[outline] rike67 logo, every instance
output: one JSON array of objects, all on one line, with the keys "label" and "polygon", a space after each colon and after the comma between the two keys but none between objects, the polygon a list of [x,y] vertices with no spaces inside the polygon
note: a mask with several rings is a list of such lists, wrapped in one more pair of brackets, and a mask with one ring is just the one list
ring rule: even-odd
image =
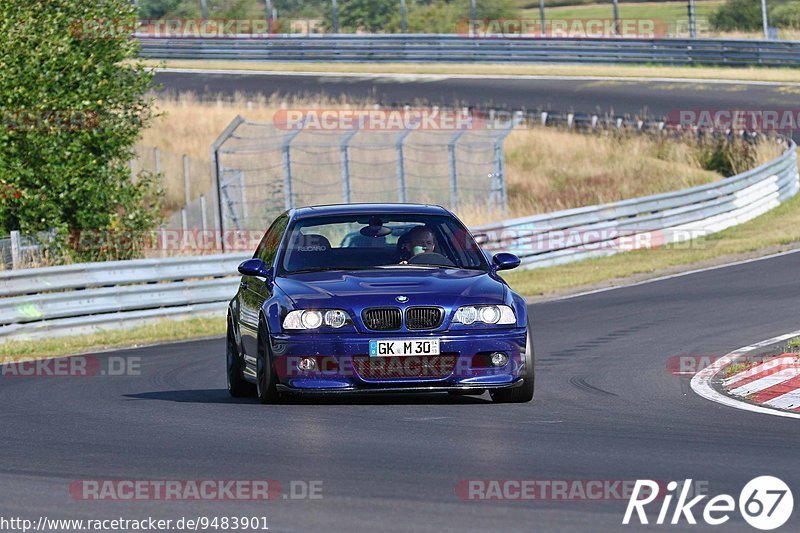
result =
[{"label": "rike67 logo", "polygon": [[[651,480],[637,480],[629,500],[622,523],[627,525],[632,523],[649,524],[653,516],[648,517],[645,507],[660,499],[660,508],[654,523],[660,525],[668,524],[677,525],[684,520],[689,524],[697,524],[696,512],[706,524],[715,526],[725,524],[737,508],[737,502],[732,495],[722,494],[712,497],[701,504],[708,496],[704,494],[691,497],[690,492],[693,480],[688,479],[681,485],[673,480],[666,485],[666,491],[660,491],[663,485]],[[738,511],[749,525],[760,530],[773,530],[785,524],[791,516],[793,508],[793,495],[788,485],[778,478],[771,476],[760,476],[749,481],[740,492],[738,499]],[[659,507],[657,503],[651,510]],[[676,500],[673,508],[672,501]]]}]

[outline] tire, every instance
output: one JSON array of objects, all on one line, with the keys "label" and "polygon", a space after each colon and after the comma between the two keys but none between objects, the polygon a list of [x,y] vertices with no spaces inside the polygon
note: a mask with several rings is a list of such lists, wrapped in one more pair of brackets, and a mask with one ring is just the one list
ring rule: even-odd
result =
[{"label": "tire", "polygon": [[227,322],[226,349],[226,363],[227,385],[229,395],[235,398],[253,396],[255,392],[255,387],[244,379],[242,372],[242,359],[236,341],[231,319],[229,318]]},{"label": "tire", "polygon": [[530,324],[529,323],[527,332],[526,345],[525,367],[522,386],[504,389],[490,390],[490,395],[493,401],[497,403],[526,403],[532,401],[534,394],[534,384],[535,372],[534,365],[535,359],[533,351],[533,347]]},{"label": "tire", "polygon": [[273,366],[270,347],[269,334],[266,325],[263,320],[259,322],[258,343],[258,348],[256,370],[257,377],[256,394],[260,403],[265,404],[277,403],[280,398],[277,388],[277,376]]}]

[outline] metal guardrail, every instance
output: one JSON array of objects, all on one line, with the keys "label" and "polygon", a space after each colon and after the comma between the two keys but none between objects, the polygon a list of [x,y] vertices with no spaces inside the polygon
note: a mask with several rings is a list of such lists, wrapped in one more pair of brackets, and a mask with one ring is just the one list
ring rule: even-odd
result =
[{"label": "metal guardrail", "polygon": [[[0,343],[8,340],[93,332],[99,329],[130,327],[166,317],[187,317],[210,313],[220,315],[238,285],[237,265],[250,253],[220,255],[96,263],[11,271],[0,275]],[[787,150],[778,158],[747,172],[712,183],[679,191],[523,218],[472,228],[473,233],[484,235],[484,247],[490,251],[510,250],[520,256],[524,267],[540,267],[612,254],[628,249],[619,245],[622,238],[659,235],[658,244],[677,242],[689,235],[709,234],[751,219],[778,205],[798,192],[799,182],[796,145],[788,140]],[[643,247],[653,243],[643,238]]]},{"label": "metal guardrail", "polygon": [[618,253],[624,251],[679,242],[703,237],[754,218],[794,196],[800,188],[796,144],[789,140],[786,151],[776,159],[749,171],[716,182],[672,192],[505,221],[473,228],[473,233],[483,235],[484,247],[490,251],[507,251],[519,255],[524,268],[543,267]]},{"label": "metal guardrail", "polygon": [[13,339],[31,339],[69,334],[91,333],[104,328],[130,327],[167,317],[183,318],[210,313],[218,314],[235,292],[238,282],[237,265],[252,254],[240,254],[93,263],[19,270],[2,273],[0,284],[0,343]]},{"label": "metal guardrail", "polygon": [[800,66],[800,41],[654,38],[650,39],[628,38],[540,38],[507,36],[473,37],[462,35],[408,34],[350,34],[298,35],[284,34],[261,38],[242,36],[235,38],[155,38],[139,35],[142,57],[153,59],[187,59],[264,61],[421,62],[588,63],[653,63],[678,65],[775,66]]}]

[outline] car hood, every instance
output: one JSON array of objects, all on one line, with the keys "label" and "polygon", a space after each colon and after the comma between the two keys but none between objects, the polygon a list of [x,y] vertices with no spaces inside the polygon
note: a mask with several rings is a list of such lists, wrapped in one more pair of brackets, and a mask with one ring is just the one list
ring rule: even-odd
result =
[{"label": "car hood", "polygon": [[299,308],[336,308],[357,309],[374,306],[397,305],[396,297],[401,295],[409,298],[405,305],[435,305],[448,307],[473,304],[502,304],[505,297],[505,285],[485,272],[476,270],[415,268],[399,269],[393,268],[362,271],[328,271],[298,274],[278,278],[274,281],[295,303]]}]

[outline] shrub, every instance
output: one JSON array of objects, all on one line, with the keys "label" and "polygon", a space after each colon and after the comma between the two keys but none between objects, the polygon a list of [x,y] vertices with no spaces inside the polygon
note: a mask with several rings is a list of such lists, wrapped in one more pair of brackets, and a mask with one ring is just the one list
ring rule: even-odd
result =
[{"label": "shrub", "polygon": [[[62,238],[77,231],[110,229],[141,230],[152,228],[158,221],[158,193],[151,178],[132,180],[128,161],[133,158],[133,146],[152,117],[151,100],[146,94],[151,86],[152,74],[136,61],[139,46],[124,31],[112,32],[109,26],[97,27],[98,21],[118,21],[132,27],[135,16],[134,9],[128,0],[49,0],[44,6],[40,0],[3,0],[0,4],[0,102],[3,123],[0,129],[0,182],[18,192],[0,203],[0,231],[20,230],[24,233],[55,230]],[[94,259],[96,250],[72,249],[74,259]]]}]

